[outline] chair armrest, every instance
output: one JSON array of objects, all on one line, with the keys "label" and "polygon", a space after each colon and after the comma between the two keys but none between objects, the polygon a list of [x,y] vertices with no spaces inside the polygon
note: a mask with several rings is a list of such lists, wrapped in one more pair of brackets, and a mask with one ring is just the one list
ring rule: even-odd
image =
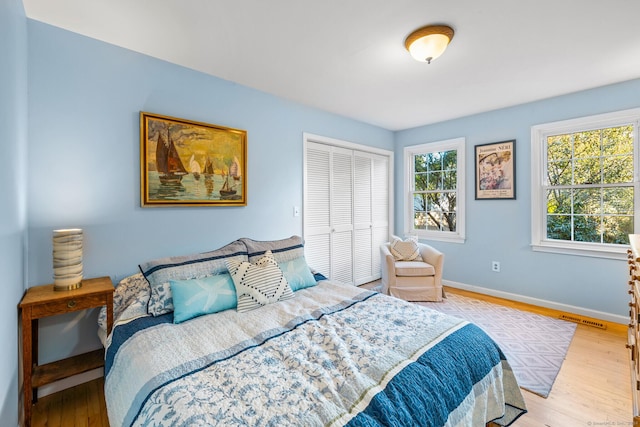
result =
[{"label": "chair armrest", "polygon": [[419,243],[420,253],[423,260],[434,267],[435,273],[435,280],[436,284],[441,286],[442,274],[443,270],[444,254],[430,245],[422,243]]},{"label": "chair armrest", "polygon": [[388,286],[395,286],[396,281],[395,268],[395,259],[391,253],[388,244],[384,244],[380,246],[381,260],[381,270],[382,282]]}]

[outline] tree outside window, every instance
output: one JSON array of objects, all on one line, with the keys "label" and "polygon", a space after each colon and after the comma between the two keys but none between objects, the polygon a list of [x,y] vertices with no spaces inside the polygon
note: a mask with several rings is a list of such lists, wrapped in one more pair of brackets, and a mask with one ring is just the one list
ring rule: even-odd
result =
[{"label": "tree outside window", "polygon": [[547,238],[551,239],[581,242],[620,244],[628,244],[628,234],[634,233],[634,158],[633,125],[626,125],[588,131],[554,135],[546,137],[547,155],[547,179],[549,184],[546,190],[547,204]]},{"label": "tree outside window", "polygon": [[536,125],[531,128],[532,206],[532,250],[619,259],[625,259],[629,234],[637,233],[640,228],[640,206],[635,203],[640,190],[638,144],[640,121],[640,108],[632,109],[551,123]]},{"label": "tree outside window", "polygon": [[456,139],[425,144],[405,148],[405,163],[407,170],[406,192],[407,196],[407,218],[409,222],[406,233],[413,234],[429,239],[460,242],[464,241],[464,181],[459,172],[464,170],[464,155],[465,141],[463,137]]}]

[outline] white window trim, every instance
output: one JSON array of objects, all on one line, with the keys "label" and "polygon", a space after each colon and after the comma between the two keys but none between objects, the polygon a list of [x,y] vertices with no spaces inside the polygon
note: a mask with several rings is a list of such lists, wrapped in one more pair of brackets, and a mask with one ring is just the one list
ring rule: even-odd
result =
[{"label": "white window trim", "polygon": [[[578,242],[560,241],[546,239],[546,199],[543,188],[546,178],[546,165],[545,138],[550,135],[580,131],[585,131],[634,123],[634,178],[635,210],[640,209],[639,160],[639,148],[640,108],[626,110],[549,123],[536,125],[531,127],[531,200],[532,207],[531,244],[533,251],[549,252],[585,256],[616,259],[626,259],[627,245],[620,245]],[[634,228],[636,232],[640,232],[640,215],[636,214],[634,221]]]},{"label": "white window trim", "polygon": [[[415,235],[422,239],[458,243],[464,243],[466,238],[465,233],[465,178],[466,174],[465,161],[465,153],[466,141],[464,137],[404,147],[404,169],[405,173],[404,188],[404,216],[406,220],[404,230],[405,235]],[[414,189],[413,174],[413,165],[412,160],[414,155],[432,152],[448,151],[449,150],[457,150],[457,205],[456,232],[435,231],[427,230],[414,230],[412,225],[413,223],[413,202],[412,193]]]}]

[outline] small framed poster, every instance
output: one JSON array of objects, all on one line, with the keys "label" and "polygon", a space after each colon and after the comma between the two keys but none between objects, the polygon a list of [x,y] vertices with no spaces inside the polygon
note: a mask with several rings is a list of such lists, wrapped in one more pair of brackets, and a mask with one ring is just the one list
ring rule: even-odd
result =
[{"label": "small framed poster", "polygon": [[516,199],[515,166],[515,140],[509,140],[500,142],[477,145],[475,147],[475,200],[490,199]]}]

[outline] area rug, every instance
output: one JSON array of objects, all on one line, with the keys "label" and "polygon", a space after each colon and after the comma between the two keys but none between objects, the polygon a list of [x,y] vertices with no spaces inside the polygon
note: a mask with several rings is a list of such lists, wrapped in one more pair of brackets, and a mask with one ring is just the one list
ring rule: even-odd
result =
[{"label": "area rug", "polygon": [[443,302],[422,302],[416,303],[466,320],[480,326],[501,348],[508,360],[521,387],[545,398],[549,395],[553,384],[559,372],[576,329],[576,324],[569,322],[471,298],[449,292]]}]

